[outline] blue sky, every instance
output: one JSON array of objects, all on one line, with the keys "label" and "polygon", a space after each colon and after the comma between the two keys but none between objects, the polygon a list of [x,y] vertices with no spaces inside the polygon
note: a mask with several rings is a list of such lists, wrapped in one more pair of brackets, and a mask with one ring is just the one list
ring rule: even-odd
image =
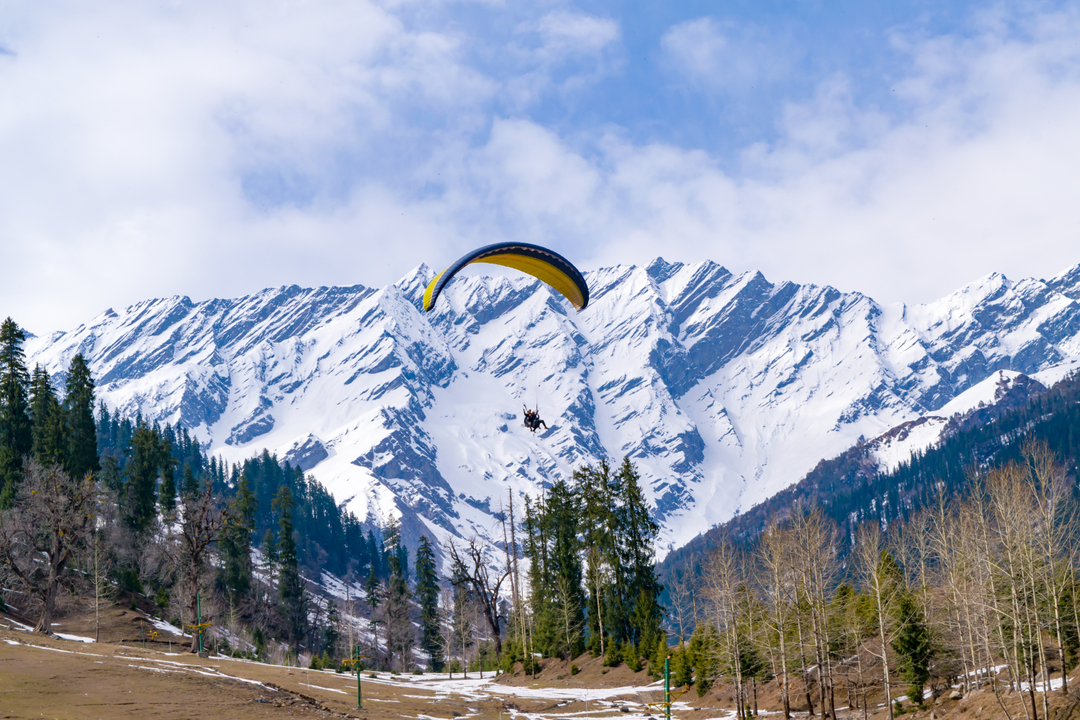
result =
[{"label": "blue sky", "polygon": [[618,262],[713,259],[736,271],[760,269],[772,280],[824,283],[867,293],[884,302],[932,300],[996,269],[1012,277],[1047,277],[1080,261],[1077,169],[1080,158],[1080,7],[1076,3],[669,1],[631,2],[383,0],[87,3],[0,0],[0,267],[19,269],[0,284],[0,311],[36,332],[72,327],[105,309],[160,295],[235,296],[273,285],[386,284],[422,262],[442,267],[469,247],[503,238],[551,244],[587,269]]}]

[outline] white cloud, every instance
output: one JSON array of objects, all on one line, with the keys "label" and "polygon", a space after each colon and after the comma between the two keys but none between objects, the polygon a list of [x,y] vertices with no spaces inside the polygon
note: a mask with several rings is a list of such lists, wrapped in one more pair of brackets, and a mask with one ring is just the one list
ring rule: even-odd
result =
[{"label": "white cloud", "polygon": [[513,108],[519,111],[534,105],[553,92],[565,94],[577,93],[598,81],[613,70],[617,64],[615,52],[620,38],[619,25],[612,20],[566,10],[554,10],[536,19],[520,23],[515,32],[516,39],[502,50],[506,58],[513,61],[519,71],[506,81],[506,94]]},{"label": "white cloud", "polygon": [[562,10],[549,13],[535,23],[536,30],[544,38],[544,44],[541,52],[545,55],[558,57],[563,60],[569,55],[586,55],[598,53],[619,38],[619,27],[613,20]]},{"label": "white cloud", "polygon": [[[825,282],[885,299],[929,300],[989,271],[1046,276],[1080,260],[1080,216],[1074,196],[1080,159],[1080,22],[1074,14],[1024,16],[992,24],[972,38],[896,39],[912,57],[911,69],[894,84],[904,115],[863,106],[840,74],[826,79],[807,103],[788,105],[779,120],[779,140],[746,148],[736,160],[659,142],[636,144],[620,128],[604,125],[557,131],[521,114],[498,118],[493,110],[535,79],[530,93],[563,92],[576,75],[611,71],[619,37],[618,25],[565,11],[539,19],[514,36],[521,53],[507,78],[479,70],[468,59],[472,38],[460,28],[416,28],[380,5],[364,3],[251,4],[156,8],[138,4],[89,9],[27,4],[23,20],[0,31],[0,102],[0,310],[37,332],[74,325],[109,307],[159,295],[233,296],[276,284],[383,284],[422,262],[437,266],[477,243],[512,237],[552,244],[589,266],[625,261],[714,259],[736,269],[761,269],[773,280]],[[563,68],[559,59],[579,50],[589,60]]]},{"label": "white cloud", "polygon": [[[113,5],[23,6],[24,20],[0,38],[11,53],[0,58],[0,249],[0,267],[20,269],[17,281],[0,289],[4,310],[38,331],[84,319],[107,306],[159,294],[235,294],[278,282],[380,282],[384,277],[366,261],[382,241],[363,243],[371,227],[385,228],[390,190],[417,162],[408,154],[439,143],[437,134],[484,121],[470,113],[492,95],[497,84],[459,62],[459,40],[452,36],[406,30],[395,17],[369,2],[299,4],[254,2],[191,6]],[[333,258],[317,251],[332,247],[337,257],[358,262],[325,273]],[[416,224],[398,212],[401,229],[413,232]],[[444,119],[432,127],[423,127],[427,116]]]},{"label": "white cloud", "polygon": [[706,17],[677,24],[669,29],[661,38],[661,47],[669,64],[692,87],[724,92],[744,92],[778,81],[791,71],[797,60],[795,45],[782,35],[770,35],[762,29],[751,25],[720,21]]},{"label": "white cloud", "polygon": [[457,225],[474,227],[485,239],[503,232],[550,242],[589,263],[644,262],[659,254],[675,259],[715,259],[735,269],[762,269],[772,279],[834,284],[846,290],[863,290],[882,300],[929,300],[996,269],[1014,276],[1047,276],[1080,261],[1080,205],[1075,200],[1080,158],[1080,48],[1068,41],[1080,28],[1076,18],[1067,14],[1052,21],[1036,18],[1022,36],[994,33],[972,39],[940,38],[913,48],[915,71],[896,86],[909,102],[910,114],[901,121],[856,105],[842,77],[829,78],[806,105],[789,105],[781,121],[781,140],[747,149],[735,173],[709,154],[659,144],[633,145],[612,134],[583,149],[528,121],[496,122],[487,146],[471,154],[451,155],[445,164],[468,169],[459,183],[477,192],[454,196],[451,208]]}]

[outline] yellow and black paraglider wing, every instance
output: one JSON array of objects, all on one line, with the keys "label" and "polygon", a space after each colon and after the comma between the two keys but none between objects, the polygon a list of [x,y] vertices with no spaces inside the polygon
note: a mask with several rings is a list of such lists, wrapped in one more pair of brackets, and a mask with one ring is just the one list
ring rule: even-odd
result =
[{"label": "yellow and black paraglider wing", "polygon": [[582,274],[568,260],[551,250],[530,244],[506,242],[490,245],[468,253],[432,280],[425,290],[423,298],[423,309],[429,312],[434,306],[445,285],[464,267],[473,263],[488,263],[517,269],[539,279],[559,292],[579,311],[587,306],[589,299],[589,290]]}]

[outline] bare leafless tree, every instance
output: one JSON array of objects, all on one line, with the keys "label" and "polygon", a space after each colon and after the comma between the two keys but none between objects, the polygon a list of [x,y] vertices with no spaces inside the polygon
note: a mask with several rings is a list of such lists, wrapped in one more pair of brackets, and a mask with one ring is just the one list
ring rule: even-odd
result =
[{"label": "bare leafless tree", "polygon": [[707,611],[708,620],[721,633],[727,665],[731,668],[735,694],[737,720],[746,720],[746,689],[743,674],[743,643],[740,635],[739,618],[740,596],[745,585],[745,560],[734,543],[727,538],[723,538],[716,545],[707,559],[703,569],[703,598]]},{"label": "bare leafless tree", "polygon": [[694,624],[693,611],[693,595],[695,591],[693,571],[693,563],[691,559],[686,568],[675,570],[667,583],[667,589],[672,611],[669,615],[680,643],[684,642],[688,637],[687,628]]},{"label": "bare leafless tree", "polygon": [[[186,591],[190,594],[189,615],[193,620],[197,618],[197,605],[199,594],[204,584],[209,547],[217,538],[228,517],[227,511],[219,497],[215,496],[209,483],[202,494],[189,498],[178,508],[179,520],[178,546],[173,549],[174,561],[180,572]],[[191,652],[197,652],[199,631],[192,633]]]},{"label": "bare leafless tree", "polygon": [[777,644],[780,667],[781,702],[785,719],[791,717],[790,693],[789,654],[787,639],[796,602],[796,585],[794,569],[796,565],[794,558],[795,550],[793,534],[789,528],[774,524],[767,529],[763,535],[759,547],[760,564],[763,570],[763,585],[770,611],[766,626]]},{"label": "bare leafless tree", "polygon": [[115,587],[109,576],[110,568],[103,533],[95,531],[93,535],[88,573],[90,581],[93,587],[93,603],[95,618],[95,642],[100,641],[100,612],[103,605],[111,602],[115,594]]},{"label": "bare leafless tree", "polygon": [[881,662],[882,670],[882,679],[889,719],[894,717],[892,701],[888,648],[895,636],[896,628],[893,620],[895,604],[903,587],[903,578],[898,567],[888,553],[878,525],[872,523],[862,527],[856,540],[855,551],[855,562],[863,583],[870,597],[874,613],[874,621],[879,643],[878,651],[874,653]]},{"label": "bare leafless tree", "polygon": [[73,554],[85,546],[92,531],[98,492],[92,476],[75,479],[57,466],[45,467],[29,458],[12,507],[0,513],[0,556],[26,590],[40,602],[41,608],[34,632],[50,634],[59,591]]},{"label": "bare leafless tree", "polygon": [[456,582],[468,583],[475,599],[478,603],[490,630],[497,658],[501,657],[502,646],[500,625],[499,596],[502,584],[509,577],[511,569],[495,570],[490,559],[486,557],[482,547],[475,537],[471,537],[464,551],[460,550],[451,539],[448,544],[453,571],[452,578],[457,578]]}]

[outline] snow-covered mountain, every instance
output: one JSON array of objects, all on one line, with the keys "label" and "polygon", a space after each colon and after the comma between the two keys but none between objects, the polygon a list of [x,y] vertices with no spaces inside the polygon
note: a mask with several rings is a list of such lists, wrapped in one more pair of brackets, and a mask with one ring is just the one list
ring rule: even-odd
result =
[{"label": "snow-covered mountain", "polygon": [[[824,286],[770,283],[758,272],[734,274],[714,262],[685,265],[658,259],[646,267],[618,266],[587,273],[591,305],[578,315],[562,298],[532,278],[468,275],[456,277],[431,314],[419,311],[421,292],[434,273],[424,265],[389,287],[277,288],[239,299],[193,302],[185,297],[147,300],[118,312],[108,310],[83,327],[30,340],[27,358],[60,377],[74,353],[85,353],[96,376],[99,398],[124,413],[185,424],[217,454],[236,461],[266,448],[306,468],[361,517],[401,513],[406,529],[424,527],[438,535],[497,535],[495,516],[511,494],[533,493],[584,463],[629,455],[638,465],[663,527],[664,547],[676,546],[797,481],[822,458],[835,456],[858,440],[935,412],[1000,369],[1032,374],[1080,354],[1080,265],[1050,280],[1012,280],[995,273],[925,306],[881,305],[868,297]],[[550,429],[532,434],[521,425],[521,405],[538,406]]]}]

